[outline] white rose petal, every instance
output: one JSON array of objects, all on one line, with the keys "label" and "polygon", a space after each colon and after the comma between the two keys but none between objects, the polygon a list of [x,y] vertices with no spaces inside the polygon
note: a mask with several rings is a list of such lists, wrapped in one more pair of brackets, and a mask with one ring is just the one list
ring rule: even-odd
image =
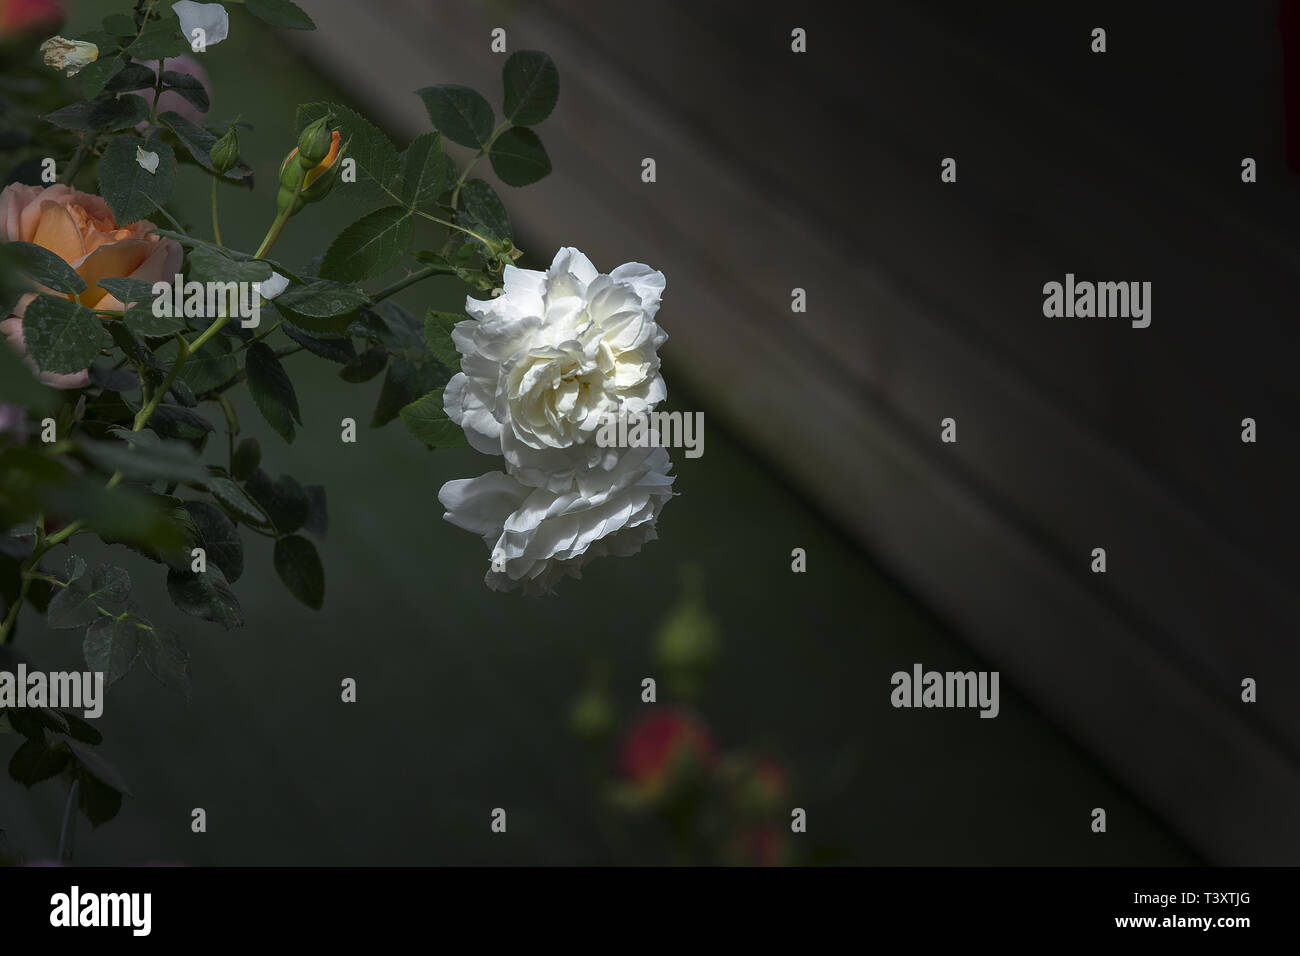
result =
[{"label": "white rose petal", "polygon": [[142,146],[138,146],[136,160],[139,165],[145,170],[151,174],[156,175],[159,163],[159,157],[158,153],[144,150]]},{"label": "white rose petal", "polygon": [[67,76],[73,76],[90,63],[96,61],[99,55],[98,47],[93,43],[85,41],[75,41],[59,36],[54,36],[43,42],[39,49],[47,66],[65,71]]},{"label": "white rose petal", "polygon": [[498,472],[447,482],[438,494],[446,510],[445,520],[483,536],[495,564],[486,577],[487,585],[500,591],[520,587],[528,594],[549,592],[565,576],[581,577],[581,568],[595,557],[635,555],[645,543],[656,539],[656,522],[663,505],[672,495],[671,461],[663,447],[629,447],[619,452],[611,469],[585,469],[563,493],[526,485],[513,476]]},{"label": "white rose petal", "polygon": [[268,280],[255,284],[260,295],[267,300],[273,299],[282,293],[289,286],[289,279],[275,271]]},{"label": "white rose petal", "polygon": [[[182,32],[193,48],[196,29],[201,29],[204,47],[210,47],[226,39],[229,31],[229,15],[221,3],[199,3],[192,0],[180,0],[172,5],[172,9],[176,14],[180,23]],[[203,52],[201,48],[195,52]]]},{"label": "white rose petal", "polygon": [[666,282],[663,274],[639,263],[629,263],[602,275],[578,249],[563,248],[546,273],[505,266],[502,295],[486,300],[467,299],[466,310],[472,319],[456,324],[452,338],[462,357],[461,370],[446,386],[443,403],[448,416],[463,428],[472,447],[484,453],[504,455],[511,475],[528,484],[558,493],[567,490],[582,469],[609,466],[611,458],[592,439],[606,416],[647,411],[667,396],[657,351],[668,337],[654,320]]}]

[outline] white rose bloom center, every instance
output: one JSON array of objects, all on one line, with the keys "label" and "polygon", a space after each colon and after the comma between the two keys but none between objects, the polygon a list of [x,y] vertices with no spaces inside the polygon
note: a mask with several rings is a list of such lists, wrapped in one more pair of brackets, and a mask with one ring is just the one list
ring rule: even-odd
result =
[{"label": "white rose bloom center", "polygon": [[613,468],[617,455],[591,440],[607,415],[648,410],[666,396],[658,352],[667,337],[654,320],[666,282],[662,274],[641,263],[627,263],[604,275],[577,249],[563,248],[546,272],[505,267],[502,295],[488,300],[468,299],[465,310],[472,318],[455,326],[452,339],[462,357],[462,371],[449,382],[443,395],[447,416],[462,426],[472,446],[483,453],[504,455],[512,473],[525,482],[557,492],[567,490],[579,470],[589,467]]}]

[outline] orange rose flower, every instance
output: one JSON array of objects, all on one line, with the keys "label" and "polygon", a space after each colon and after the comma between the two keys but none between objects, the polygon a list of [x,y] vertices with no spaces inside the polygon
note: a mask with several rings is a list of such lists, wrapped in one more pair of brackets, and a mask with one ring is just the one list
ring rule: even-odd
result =
[{"label": "orange rose flower", "polygon": [[[113,310],[123,309],[125,305],[98,285],[100,279],[124,276],[151,283],[172,278],[180,269],[184,253],[180,245],[173,240],[150,234],[155,225],[145,220],[120,228],[106,202],[99,197],[77,191],[61,183],[47,187],[12,184],[0,192],[0,242],[23,241],[34,243],[58,255],[86,281],[87,287],[76,299],[86,307]],[[22,315],[34,295],[27,295],[20,299],[13,316],[0,323],[0,332],[21,355],[27,356],[22,333]],[[87,371],[70,374],[40,373],[39,380],[58,389],[82,388],[88,381]]]}]

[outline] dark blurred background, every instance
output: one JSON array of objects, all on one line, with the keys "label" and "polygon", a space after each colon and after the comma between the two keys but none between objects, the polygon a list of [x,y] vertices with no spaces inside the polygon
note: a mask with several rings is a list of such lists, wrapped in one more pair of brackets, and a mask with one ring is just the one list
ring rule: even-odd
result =
[{"label": "dark blurred background", "polygon": [[[1297,182],[1287,167],[1284,44],[1279,3],[1177,5],[882,2],[851,11],[839,4],[512,2],[298,0],[319,24],[315,34],[272,33],[231,3],[231,39],[205,53],[215,124],[241,114],[256,130],[240,139],[261,186],[221,193],[226,241],[251,249],[273,214],[272,184],[301,101],[342,101],[384,125],[400,148],[428,125],[416,87],[464,82],[499,102],[501,56],[489,51],[491,29],[506,29],[509,49],[546,49],[561,70],[560,106],[540,128],[556,173],[524,191],[500,187],[530,266],[544,268],[559,245],[578,245],[604,271],[634,259],[664,270],[669,407],[706,412],[705,456],[674,455],[679,495],[663,511],[659,539],[634,558],[603,560],[541,601],[487,591],[482,542],[442,521],[438,487],[497,465],[470,450],[428,452],[395,424],[340,446],[338,420],[367,421],[380,384],[342,384],[333,365],[304,353],[291,359],[305,426],[286,447],[243,401],[240,419],[263,442],[266,469],[328,486],[327,605],[315,614],[289,600],[256,538],[238,589],[249,625],[233,634],[172,614],[195,660],[189,705],[137,672],[109,693],[102,748],[134,789],[118,818],[77,842],[79,863],[329,864],[735,862],[902,864],[1300,863],[1296,610],[1294,312]],[[721,850],[683,839],[675,817],[609,786],[648,714],[674,714],[722,765],[758,782],[782,836]],[[1001,714],[891,708],[890,675],[918,663],[937,670],[1000,669]],[[1042,317],[1041,284],[1064,276],[1153,282],[1153,324]],[[0,781],[0,825],[10,846],[32,860],[55,855],[64,794]],[[276,254],[303,265],[359,213],[334,197],[293,220]],[[80,636],[30,626],[22,650],[48,669],[79,667]],[[669,679],[671,650],[711,641],[718,653],[694,686]],[[207,179],[182,170],[173,213],[204,231]],[[464,290],[440,279],[401,294],[409,309],[460,308]],[[141,595],[164,619],[168,600],[152,566],[130,562]],[[70,34],[121,5],[72,3]],[[787,836],[790,807],[807,809],[808,833]],[[1259,419],[1260,443],[1239,442],[1242,417]],[[639,700],[646,676],[660,678],[659,704]],[[1240,702],[1242,678],[1260,680],[1258,704]],[[958,183],[939,182],[941,158],[958,159]],[[190,833],[191,808],[207,809],[209,833]],[[938,442],[943,417],[958,420],[958,443]],[[1108,549],[1108,574],[1088,572],[1096,546]],[[494,807],[508,809],[508,834],[489,832]],[[790,573],[793,547],[807,549],[808,573]],[[1240,182],[1244,156],[1258,161],[1259,183]],[[791,288],[807,290],[808,313],[790,312]],[[792,28],[807,29],[808,53],[790,52]],[[357,679],[358,703],[339,702],[344,677]],[[1105,55],[1088,50],[1096,26],[1108,30]],[[1107,809],[1107,833],[1090,831],[1092,808]],[[642,158],[656,158],[658,182],[641,182]]]}]

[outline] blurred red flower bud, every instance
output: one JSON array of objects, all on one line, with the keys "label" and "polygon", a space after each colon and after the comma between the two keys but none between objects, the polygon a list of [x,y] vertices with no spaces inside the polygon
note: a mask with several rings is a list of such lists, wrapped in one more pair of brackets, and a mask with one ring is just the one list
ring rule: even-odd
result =
[{"label": "blurred red flower bud", "polygon": [[709,768],[716,760],[716,748],[706,726],[686,713],[670,709],[656,711],[643,719],[631,730],[623,744],[620,756],[620,770],[629,782],[641,786],[653,787],[663,784],[676,768],[690,762]]},{"label": "blurred red flower bud", "polygon": [[0,37],[23,31],[37,31],[47,28],[52,29],[62,22],[64,15],[61,3],[56,0],[0,0]]}]

